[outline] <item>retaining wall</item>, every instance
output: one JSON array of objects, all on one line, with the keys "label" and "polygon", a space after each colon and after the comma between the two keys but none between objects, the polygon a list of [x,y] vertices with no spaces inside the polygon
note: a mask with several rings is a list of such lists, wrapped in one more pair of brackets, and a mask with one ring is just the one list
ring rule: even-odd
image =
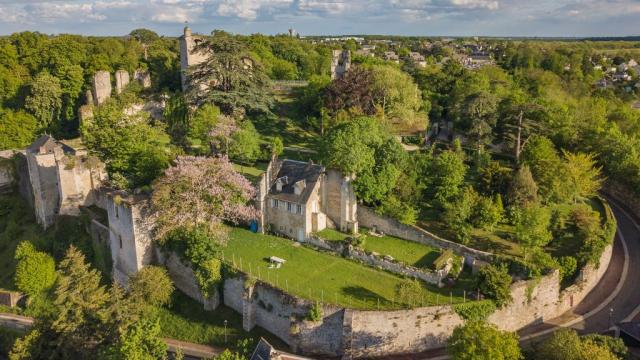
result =
[{"label": "retaining wall", "polygon": [[443,269],[435,271],[427,269],[423,269],[412,266],[393,260],[388,259],[383,256],[372,254],[367,254],[364,250],[347,245],[346,247],[343,243],[326,241],[317,237],[313,236],[306,239],[305,242],[315,247],[336,253],[354,259],[358,260],[369,266],[376,267],[394,273],[419,279],[428,283],[442,287],[442,281],[449,273],[452,268],[452,262],[448,263]]},{"label": "retaining wall", "polygon": [[602,190],[603,193],[612,198],[618,202],[624,204],[624,207],[634,215],[636,219],[640,219],[640,195],[638,195],[631,189],[627,186],[613,180],[607,180]]},{"label": "retaining wall", "polygon": [[485,261],[491,261],[494,256],[490,253],[474,249],[442,238],[423,229],[416,226],[403,224],[394,219],[376,214],[372,209],[362,206],[358,206],[358,220],[361,227],[374,228],[389,235],[439,248],[450,249],[468,259],[477,259]]}]

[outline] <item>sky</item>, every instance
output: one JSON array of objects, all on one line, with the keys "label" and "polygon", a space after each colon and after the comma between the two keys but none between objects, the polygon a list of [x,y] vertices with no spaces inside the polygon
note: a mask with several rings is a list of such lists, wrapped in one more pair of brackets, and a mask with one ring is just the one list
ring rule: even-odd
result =
[{"label": "sky", "polygon": [[144,27],[165,35],[180,35],[186,21],[195,32],[210,33],[214,28],[244,34],[259,33],[272,34],[283,33],[292,27],[302,35],[378,34],[385,35],[458,36],[548,36],[563,37],[640,35],[640,0],[377,0],[373,1],[355,0],[93,0],[0,0],[0,35],[6,35],[18,31],[29,30],[52,34],[69,33],[92,35],[124,35],[136,28]]}]

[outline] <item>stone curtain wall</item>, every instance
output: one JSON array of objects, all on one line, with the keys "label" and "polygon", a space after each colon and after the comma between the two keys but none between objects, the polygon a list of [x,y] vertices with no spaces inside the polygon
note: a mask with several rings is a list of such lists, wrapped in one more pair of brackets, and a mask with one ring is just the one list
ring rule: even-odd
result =
[{"label": "stone curtain wall", "polygon": [[0,151],[0,193],[6,193],[11,192],[16,179],[15,172],[15,166],[13,160],[14,152],[10,150],[5,151]]},{"label": "stone curtain wall", "polygon": [[435,306],[410,310],[392,311],[353,311],[351,325],[351,355],[356,358],[361,357],[384,356],[382,355],[417,352],[444,346],[456,326],[463,324],[463,319],[449,306]]},{"label": "stone curtain wall", "polygon": [[400,238],[432,246],[446,249],[450,249],[466,258],[471,258],[486,261],[492,261],[493,254],[478,250],[441,238],[436,235],[416,226],[402,224],[394,219],[376,214],[372,209],[362,206],[358,206],[358,220],[360,225],[364,227],[371,228],[375,227],[386,234]]},{"label": "stone curtain wall", "polygon": [[603,193],[612,198],[618,202],[624,204],[624,207],[634,215],[636,219],[640,219],[640,195],[637,195],[633,190],[626,186],[620,183],[613,180],[608,180],[602,190]]},{"label": "stone curtain wall", "polygon": [[168,255],[164,254],[160,250],[156,250],[156,256],[159,263],[164,265],[167,269],[170,277],[177,288],[191,298],[203,304],[206,310],[215,310],[218,306],[220,302],[220,297],[218,293],[215,294],[209,298],[204,297],[196,280],[193,271],[190,266],[184,264],[176,254],[172,252]]}]

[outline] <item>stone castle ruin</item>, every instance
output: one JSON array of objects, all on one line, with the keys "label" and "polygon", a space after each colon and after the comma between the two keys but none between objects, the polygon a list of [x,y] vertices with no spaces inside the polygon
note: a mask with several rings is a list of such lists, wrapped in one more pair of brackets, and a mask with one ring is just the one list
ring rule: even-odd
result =
[{"label": "stone castle ruin", "polygon": [[349,50],[333,50],[332,54],[331,71],[331,79],[333,80],[342,78],[346,72],[348,72],[351,66],[351,55]]},{"label": "stone castle ruin", "polygon": [[[102,104],[111,97],[113,89],[111,79],[111,74],[107,71],[99,71],[94,74],[92,82],[92,90],[87,92],[87,104],[98,105]],[[121,94],[130,82],[130,73],[125,70],[119,70],[115,72],[115,86],[116,94]],[[151,85],[151,80],[149,72],[145,70],[139,69],[134,72],[133,79],[137,81],[145,88],[149,88]],[[92,102],[88,102],[90,98]]]},{"label": "stone castle ruin", "polygon": [[57,215],[79,215],[79,207],[92,205],[98,202],[98,190],[107,178],[106,171],[103,164],[88,155],[85,149],[72,147],[47,135],[43,135],[25,150],[25,154],[28,170],[28,175],[37,222],[45,228],[49,227],[54,221]]},{"label": "stone castle ruin", "polygon": [[203,40],[203,37],[194,35],[189,27],[185,27],[183,36],[180,37],[180,66],[181,72],[182,90],[186,92],[187,84],[187,70],[192,66],[198,65],[206,61],[208,56],[207,52],[197,51],[194,50],[197,45]]}]

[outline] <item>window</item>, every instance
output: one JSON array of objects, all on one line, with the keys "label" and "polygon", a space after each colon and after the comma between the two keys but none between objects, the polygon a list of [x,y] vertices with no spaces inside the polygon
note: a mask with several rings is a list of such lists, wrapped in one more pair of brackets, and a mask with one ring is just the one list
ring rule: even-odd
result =
[{"label": "window", "polygon": [[296,213],[298,214],[302,214],[302,206],[298,204],[297,206],[296,204]]},{"label": "window", "polygon": [[278,206],[278,200],[276,199],[272,199],[272,208],[277,208]]},{"label": "window", "polygon": [[288,202],[287,203],[287,210],[288,212],[292,212],[292,203]]}]

